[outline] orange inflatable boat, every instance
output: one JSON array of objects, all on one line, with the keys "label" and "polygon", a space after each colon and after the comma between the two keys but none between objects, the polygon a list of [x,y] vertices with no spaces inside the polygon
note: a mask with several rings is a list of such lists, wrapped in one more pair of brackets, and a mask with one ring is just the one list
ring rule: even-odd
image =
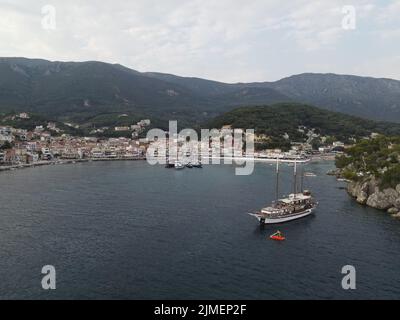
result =
[{"label": "orange inflatable boat", "polygon": [[280,231],[277,231],[277,232],[270,236],[270,239],[278,241],[284,241],[286,238],[282,235]]}]

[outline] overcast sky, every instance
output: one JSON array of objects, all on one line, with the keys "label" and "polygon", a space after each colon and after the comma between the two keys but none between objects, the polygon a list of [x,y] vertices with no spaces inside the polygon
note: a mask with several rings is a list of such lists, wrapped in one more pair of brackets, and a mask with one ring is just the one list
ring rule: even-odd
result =
[{"label": "overcast sky", "polygon": [[[0,0],[0,56],[18,56],[66,61],[97,60],[114,63],[119,63],[140,71],[156,71],[188,76],[193,76],[230,82],[269,81],[304,72],[328,72],[400,79],[400,0],[386,1],[341,0],[317,1],[291,0],[124,0],[83,1],[75,0]],[[352,5],[356,10],[356,26],[352,29],[352,18],[342,11],[344,5]],[[47,5],[54,6],[55,12],[54,26],[52,11]]]}]

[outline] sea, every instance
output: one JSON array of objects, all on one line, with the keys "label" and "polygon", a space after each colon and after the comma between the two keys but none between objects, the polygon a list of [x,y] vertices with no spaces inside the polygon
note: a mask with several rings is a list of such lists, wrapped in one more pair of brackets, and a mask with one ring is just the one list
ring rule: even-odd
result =
[{"label": "sea", "polygon": [[[235,165],[207,165],[202,168],[178,170],[149,165],[146,161],[119,161],[115,162],[96,162],[46,166],[0,173],[0,299],[354,299],[400,299],[400,221],[383,212],[357,204],[344,190],[345,184],[326,174],[335,165],[330,161],[307,164],[304,169],[317,175],[305,178],[304,187],[311,190],[320,204],[312,216],[284,224],[261,227],[255,218],[246,213],[257,211],[275,199],[275,164],[257,163],[253,174],[246,176],[235,175]],[[293,167],[281,165],[280,195],[285,196],[293,190]],[[44,266],[53,266],[56,289],[46,291],[43,287]],[[346,290],[343,285],[347,266],[352,266],[355,288]],[[268,237],[279,229],[285,235],[287,241],[275,242]]]}]

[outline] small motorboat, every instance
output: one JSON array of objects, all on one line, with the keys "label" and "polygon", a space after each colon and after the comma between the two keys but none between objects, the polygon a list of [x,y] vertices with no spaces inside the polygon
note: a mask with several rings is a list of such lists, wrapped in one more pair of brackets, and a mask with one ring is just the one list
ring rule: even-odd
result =
[{"label": "small motorboat", "polygon": [[197,162],[192,165],[194,168],[202,168],[202,163],[201,162]]},{"label": "small motorboat", "polygon": [[277,230],[277,232],[270,236],[270,239],[277,241],[282,241],[286,240],[286,239],[279,230],[278,232]]},{"label": "small motorboat", "polygon": [[193,166],[190,162],[186,164],[186,167],[191,169],[192,167],[193,169]]},{"label": "small motorboat", "polygon": [[304,175],[306,177],[316,177],[317,175],[315,173],[311,172],[305,172]]},{"label": "small motorboat", "polygon": [[184,166],[180,161],[176,161],[174,165],[174,166],[176,170],[181,170],[185,168],[185,164]]}]

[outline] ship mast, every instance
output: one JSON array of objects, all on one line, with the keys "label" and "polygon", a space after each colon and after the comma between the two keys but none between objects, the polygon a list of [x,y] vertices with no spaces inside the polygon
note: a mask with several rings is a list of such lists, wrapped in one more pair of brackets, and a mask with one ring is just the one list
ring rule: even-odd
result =
[{"label": "ship mast", "polygon": [[276,170],[276,201],[280,200],[279,199],[279,157],[277,157]]},{"label": "ship mast", "polygon": [[297,190],[297,162],[295,158],[294,167],[294,189],[293,187],[294,193],[294,198],[296,198]]},{"label": "ship mast", "polygon": [[302,165],[301,176],[301,193],[303,193],[304,189],[304,165]]}]

